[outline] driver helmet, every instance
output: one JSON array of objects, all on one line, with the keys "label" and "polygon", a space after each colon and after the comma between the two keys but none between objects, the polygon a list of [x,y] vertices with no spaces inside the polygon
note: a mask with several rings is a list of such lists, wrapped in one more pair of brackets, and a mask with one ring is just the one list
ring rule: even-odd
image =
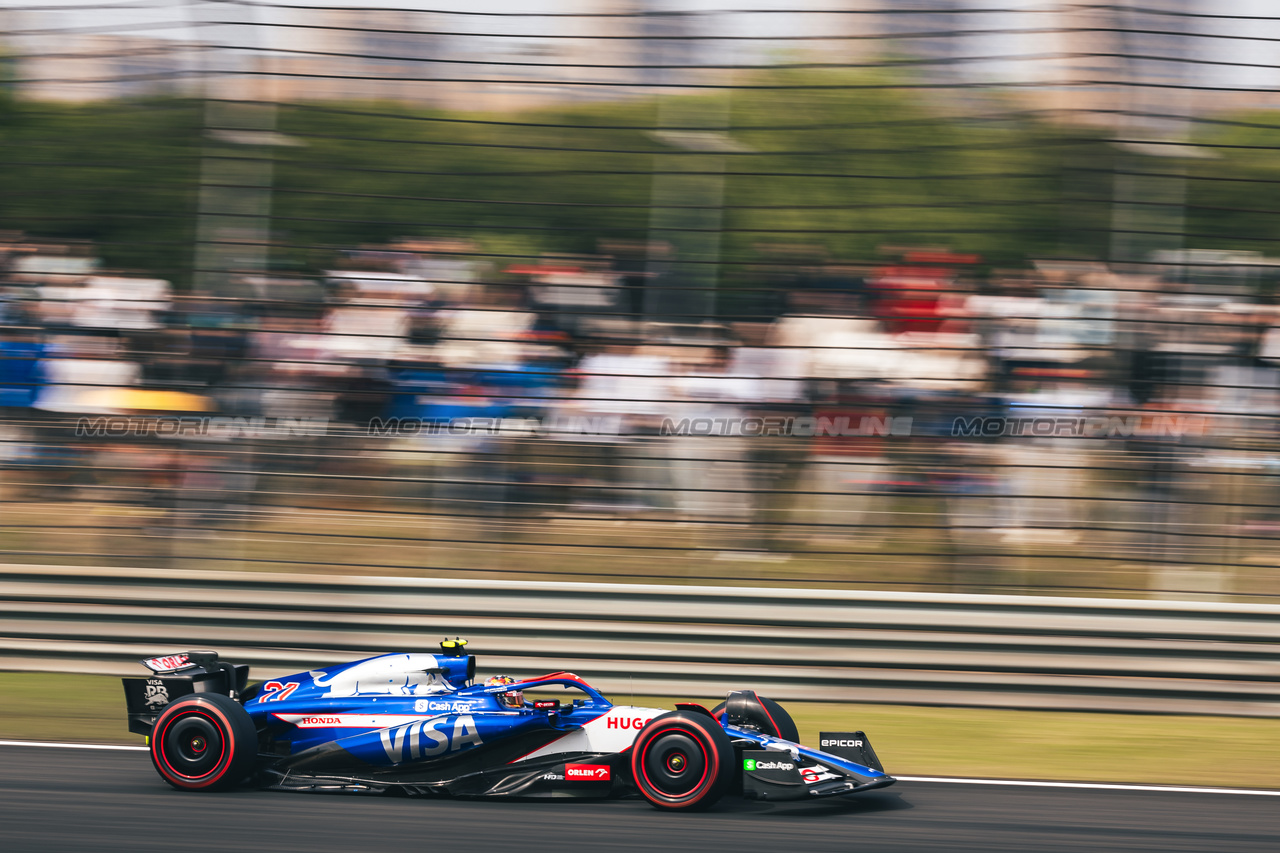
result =
[{"label": "driver helmet", "polygon": [[[498,703],[506,707],[519,709],[524,707],[524,697],[522,691],[514,690],[497,694]],[[517,683],[513,677],[503,675],[489,677],[483,684],[487,687]]]}]

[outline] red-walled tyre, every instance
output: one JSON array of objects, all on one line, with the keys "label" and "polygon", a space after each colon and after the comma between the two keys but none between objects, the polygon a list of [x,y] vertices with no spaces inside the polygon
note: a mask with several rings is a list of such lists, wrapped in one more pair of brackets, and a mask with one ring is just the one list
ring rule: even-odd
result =
[{"label": "red-walled tyre", "polygon": [[632,748],[631,767],[634,781],[641,794],[655,807],[664,809],[697,810],[708,808],[722,797],[734,779],[734,750],[728,737],[718,723],[709,716],[683,712],[673,712],[653,718],[638,734]]},{"label": "red-walled tyre", "polygon": [[239,703],[225,695],[208,693],[184,696],[167,706],[156,721],[150,740],[150,754],[157,772],[173,787],[180,790],[221,790],[229,788],[244,780],[255,767],[257,756],[257,734],[249,714]]}]

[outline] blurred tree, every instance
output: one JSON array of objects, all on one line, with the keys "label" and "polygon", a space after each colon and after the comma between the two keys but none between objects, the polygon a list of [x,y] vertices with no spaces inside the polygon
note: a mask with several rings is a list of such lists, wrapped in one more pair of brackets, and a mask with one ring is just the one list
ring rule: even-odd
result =
[{"label": "blurred tree", "polygon": [[20,229],[40,236],[94,240],[108,268],[148,272],[182,283],[190,267],[201,116],[196,102],[172,100],[113,101],[79,105],[18,101],[0,142],[6,167],[0,173],[0,228]]},{"label": "blurred tree", "polygon": [[1194,141],[1202,156],[1189,161],[1186,209],[1187,246],[1193,248],[1215,248],[1255,251],[1270,255],[1280,254],[1280,206],[1275,203],[1276,191],[1280,183],[1280,159],[1275,156],[1280,147],[1280,115],[1274,112],[1257,112],[1231,116],[1217,116],[1199,123],[1199,131]]},{"label": "blurred tree", "polygon": [[15,113],[15,97],[16,57],[4,50],[0,50],[0,129],[10,123]]},{"label": "blurred tree", "polygon": [[[808,244],[839,260],[872,261],[884,245],[946,245],[1005,267],[1043,256],[1106,257],[1115,153],[1104,132],[1031,119],[995,93],[969,93],[961,108],[899,76],[848,71],[774,70],[743,79],[735,91],[688,97],[693,106],[728,98],[731,151],[715,150],[725,175],[722,259],[750,262],[763,244]],[[273,208],[273,263],[294,270],[323,269],[337,248],[404,237],[463,237],[487,246],[521,246],[523,251],[592,252],[601,240],[646,240],[655,163],[680,157],[694,173],[710,153],[657,131],[657,103],[647,100],[587,104],[515,114],[458,114],[394,103],[305,103],[281,105],[278,131],[297,144],[277,148]],[[16,101],[5,92],[0,95],[0,228],[96,240],[111,267],[146,270],[185,285],[189,278],[204,127],[200,102],[177,99],[143,99],[73,105]],[[1189,164],[1188,248],[1250,248],[1272,253],[1280,232],[1280,211],[1268,200],[1280,174],[1273,152],[1280,143],[1280,122],[1271,113],[1205,124],[1198,144],[1218,155]],[[1164,159],[1138,157],[1130,160],[1155,171]],[[735,281],[740,267],[728,266],[720,281]]]}]

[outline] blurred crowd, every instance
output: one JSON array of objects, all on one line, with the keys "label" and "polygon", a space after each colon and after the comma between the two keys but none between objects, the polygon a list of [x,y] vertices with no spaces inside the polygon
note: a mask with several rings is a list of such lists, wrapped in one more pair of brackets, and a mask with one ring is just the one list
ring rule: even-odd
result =
[{"label": "blurred crowd", "polygon": [[[749,554],[839,546],[852,555],[902,543],[901,529],[923,524],[939,534],[959,570],[981,575],[1007,554],[1063,553],[1157,567],[1163,586],[1223,592],[1237,567],[1255,561],[1277,529],[1275,416],[1280,413],[1280,340],[1268,258],[1188,251],[1119,269],[1096,263],[1044,261],[1024,270],[991,270],[979,258],[937,249],[891,249],[878,265],[781,254],[725,273],[712,310],[691,315],[679,281],[649,270],[634,249],[517,262],[491,258],[465,243],[411,241],[346,251],[320,276],[231,276],[219,293],[179,293],[166,281],[103,271],[91,245],[41,242],[14,235],[0,249],[0,458],[5,503],[135,504],[163,513],[167,532],[204,536],[260,505],[442,507],[459,516],[660,517],[733,523],[727,546]],[[1034,429],[1036,418],[1101,426]],[[219,428],[147,427],[151,423],[217,423]]]}]

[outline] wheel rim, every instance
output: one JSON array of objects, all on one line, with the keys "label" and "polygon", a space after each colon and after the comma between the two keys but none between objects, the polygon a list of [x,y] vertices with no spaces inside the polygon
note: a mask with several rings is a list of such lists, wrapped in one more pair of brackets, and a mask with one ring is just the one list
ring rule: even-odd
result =
[{"label": "wheel rim", "polygon": [[652,738],[644,747],[640,764],[646,780],[651,788],[664,797],[678,799],[692,795],[699,789],[706,777],[708,764],[706,750],[696,738],[682,731],[675,731]]},{"label": "wheel rim", "polygon": [[179,716],[169,723],[162,736],[161,750],[167,766],[175,774],[186,779],[199,779],[215,771],[221,763],[225,752],[225,741],[221,729],[213,720],[201,713],[196,712]]}]

